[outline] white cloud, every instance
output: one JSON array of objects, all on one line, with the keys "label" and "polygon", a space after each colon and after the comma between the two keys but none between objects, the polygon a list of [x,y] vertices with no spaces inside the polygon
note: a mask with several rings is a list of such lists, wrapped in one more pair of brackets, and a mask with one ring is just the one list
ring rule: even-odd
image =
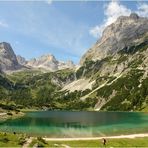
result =
[{"label": "white cloud", "polygon": [[0,21],[0,27],[4,27],[7,28],[8,26],[8,25],[5,21],[1,20]]},{"label": "white cloud", "polygon": [[137,14],[143,17],[148,17],[148,4],[146,3],[140,3],[137,5],[137,9],[138,9],[136,12]]},{"label": "white cloud", "polygon": [[113,1],[109,3],[106,7],[105,14],[107,18],[106,21],[106,25],[109,25],[115,21],[116,21],[116,19],[120,16],[126,16],[130,14],[131,12],[131,10],[126,7],[125,6],[120,4],[121,3],[117,1]]},{"label": "white cloud", "polygon": [[50,5],[50,3],[51,5],[53,1],[51,0],[46,0],[45,2]]},{"label": "white cloud", "polygon": [[100,37],[105,27],[105,24],[103,24],[99,26],[96,26],[92,28],[91,29],[89,32],[92,36],[96,38]]},{"label": "white cloud", "polygon": [[106,5],[105,4],[104,10],[105,18],[103,22],[104,22],[103,24],[99,25],[96,26],[91,29],[90,32],[91,35],[97,38],[101,36],[103,31],[105,27],[111,24],[120,16],[126,16],[130,14],[131,12],[132,11],[123,5],[120,5],[122,4],[118,1],[112,1],[110,2]]},{"label": "white cloud", "polygon": [[[116,21],[116,19],[120,16],[129,16],[132,11],[130,9],[123,5],[118,1],[112,1],[108,3],[104,8],[105,19],[104,19],[103,23],[94,27],[90,29],[89,33],[94,37],[98,38],[99,36],[100,38],[105,27],[111,24]],[[140,16],[144,17],[148,17],[148,3],[140,2],[137,6],[137,10],[135,12]]]}]

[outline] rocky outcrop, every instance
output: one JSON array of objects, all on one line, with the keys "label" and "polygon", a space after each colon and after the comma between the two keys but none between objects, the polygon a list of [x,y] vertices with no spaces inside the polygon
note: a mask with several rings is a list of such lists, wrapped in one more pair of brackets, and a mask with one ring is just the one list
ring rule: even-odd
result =
[{"label": "rocky outcrop", "polygon": [[0,66],[0,73],[2,73],[2,70]]},{"label": "rocky outcrop", "polygon": [[24,65],[28,64],[27,63],[26,59],[23,57],[19,55],[17,55],[17,59],[19,64]]},{"label": "rocky outcrop", "polygon": [[49,55],[44,55],[36,59],[37,58],[31,59],[33,60],[28,61],[26,65],[33,68],[42,68],[46,70],[53,71],[55,71],[63,69],[67,69],[67,68],[71,69],[75,67],[75,66],[72,61],[64,62],[58,61],[53,55],[47,54]]},{"label": "rocky outcrop", "polygon": [[18,62],[15,54],[10,44],[5,42],[1,42],[3,43],[0,43],[0,66],[2,71],[11,71],[16,70],[20,68],[21,68],[21,66]]},{"label": "rocky outcrop", "polygon": [[59,63],[58,61],[58,68],[59,70],[63,69],[67,69],[67,68],[71,69],[75,68],[75,66],[73,62],[69,60],[70,61],[64,62],[60,61]]},{"label": "rocky outcrop", "polygon": [[133,13],[129,16],[122,16],[118,18],[116,22],[107,27],[104,31],[101,39],[97,41],[97,43],[91,48],[88,51],[81,59],[80,64],[81,62],[81,66],[86,60],[99,60],[103,59],[108,56],[114,54],[123,49],[126,47],[128,49],[130,46],[138,44],[141,42],[141,36],[143,40],[144,38],[144,37],[148,36],[148,18],[143,18],[134,13]]},{"label": "rocky outcrop", "polygon": [[96,82],[94,81],[90,82],[90,80],[88,79],[77,79],[79,80],[75,80],[70,83],[69,83],[63,87],[62,91],[67,90],[70,92],[79,91],[83,91],[87,89],[90,89],[91,91],[93,84]]},{"label": "rocky outcrop", "polygon": [[31,59],[33,60],[28,61],[23,57],[19,55],[17,57],[15,54],[10,44],[5,42],[1,42],[3,43],[0,43],[0,71],[4,71],[5,72],[10,71],[8,72],[19,70],[24,70],[29,68],[30,69],[43,69],[47,71],[55,71],[70,68],[68,69],[72,69],[76,67],[75,66],[72,61],[65,62],[59,61],[52,55],[49,54],[41,56],[42,57]]},{"label": "rocky outcrop", "polygon": [[55,71],[58,70],[58,65],[57,67],[58,62],[53,55],[47,54],[49,55],[45,55],[38,58],[37,59],[35,58],[29,61],[28,60],[27,66],[29,66],[35,68],[41,68],[46,69],[51,71]]}]

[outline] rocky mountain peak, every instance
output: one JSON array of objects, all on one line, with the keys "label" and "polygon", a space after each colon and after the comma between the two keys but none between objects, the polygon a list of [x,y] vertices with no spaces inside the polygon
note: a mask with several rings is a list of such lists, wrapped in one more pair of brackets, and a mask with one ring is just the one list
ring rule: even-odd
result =
[{"label": "rocky mountain peak", "polygon": [[0,45],[1,50],[2,48],[6,48],[6,47],[10,46],[10,44],[6,42],[1,42]]},{"label": "rocky mountain peak", "polygon": [[16,70],[16,69],[20,68],[20,65],[19,65],[15,54],[10,44],[5,42],[1,42],[3,43],[0,43],[0,66],[2,70],[3,71]]},{"label": "rocky mountain peak", "polygon": [[48,55],[44,55],[38,58],[35,58],[29,61],[28,60],[27,66],[35,68],[42,68],[46,70],[53,71],[55,71],[68,68],[74,68],[75,65],[74,65],[72,61],[65,62],[59,61],[51,54],[46,54]]},{"label": "rocky mountain peak", "polygon": [[58,63],[58,62],[55,57],[51,54],[46,54],[48,55],[43,55],[37,59],[40,60],[44,62],[49,62]]},{"label": "rocky mountain peak", "polygon": [[66,68],[72,69],[76,67],[72,61],[62,62],[57,60],[54,55],[50,54],[43,55],[37,58],[35,58],[31,60],[27,61],[24,57],[20,56],[21,55],[16,56],[10,44],[5,42],[1,42],[3,43],[0,43],[0,72],[2,71],[6,72],[7,71],[12,71],[25,68],[38,69],[43,69],[49,71],[55,71],[63,69],[68,69]]},{"label": "rocky mountain peak", "polygon": [[1,42],[3,43],[0,43],[0,52],[2,56],[9,56],[13,59],[11,60],[16,60],[16,57],[10,44],[5,42]]},{"label": "rocky mountain peak", "polygon": [[136,13],[133,13],[129,16],[120,16],[115,22],[108,26],[107,26],[103,32],[102,36],[92,48],[88,50],[81,60],[80,63],[83,64],[86,59],[93,60],[100,60],[104,58],[109,55],[114,54],[126,47],[132,46],[134,44],[138,44],[146,36],[148,36],[148,18],[139,17]]},{"label": "rocky mountain peak", "polygon": [[65,63],[68,65],[74,66],[74,65],[73,61],[69,60]]},{"label": "rocky mountain peak", "polygon": [[55,57],[51,54],[46,54],[48,55],[43,55],[40,57],[39,58],[49,59],[50,60],[55,59]]},{"label": "rocky mountain peak", "polygon": [[27,64],[27,62],[25,58],[19,55],[17,55],[17,60],[19,64],[23,65]]},{"label": "rocky mountain peak", "polygon": [[129,17],[132,19],[139,19],[139,18],[138,14],[134,13],[131,13]]}]

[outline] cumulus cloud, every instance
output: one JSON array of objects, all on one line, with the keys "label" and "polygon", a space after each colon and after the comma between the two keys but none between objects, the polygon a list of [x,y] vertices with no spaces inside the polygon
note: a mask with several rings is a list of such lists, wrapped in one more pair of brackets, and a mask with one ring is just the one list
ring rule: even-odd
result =
[{"label": "cumulus cloud", "polygon": [[106,9],[105,14],[107,18],[106,21],[106,25],[109,25],[115,21],[116,21],[116,19],[120,16],[125,15],[126,16],[130,14],[131,12],[131,10],[126,7],[125,6],[120,4],[121,3],[117,1],[113,1],[109,3],[106,7]]},{"label": "cumulus cloud", "polygon": [[91,35],[96,38],[100,37],[101,36],[103,31],[106,26],[106,22],[105,24],[99,25],[92,28],[91,28],[89,32],[90,34]]},{"label": "cumulus cloud", "polygon": [[131,10],[127,8],[127,7],[123,5],[118,1],[113,1],[109,2],[106,6],[105,4],[104,10],[105,18],[103,22],[103,24],[99,25],[96,26],[91,29],[90,32],[91,35],[98,38],[99,37],[101,36],[103,31],[105,27],[111,24],[120,16],[126,16],[130,14],[131,12]]},{"label": "cumulus cloud", "polygon": [[0,21],[0,27],[4,27],[7,28],[8,26],[8,25],[5,21],[1,20]]},{"label": "cumulus cloud", "polygon": [[137,9],[139,9],[135,12],[140,16],[145,17],[148,17],[148,4],[146,3],[140,3],[137,5]]},{"label": "cumulus cloud", "polygon": [[[90,29],[89,33],[94,37],[98,38],[99,36],[100,38],[105,27],[111,24],[116,21],[116,19],[120,16],[129,16],[132,11],[130,9],[123,5],[118,1],[113,1],[109,2],[106,6],[105,4],[104,11],[105,18],[103,22],[103,23],[94,27]],[[137,6],[137,10],[135,12],[140,16],[144,17],[148,17],[148,3],[143,2],[139,2]]]}]

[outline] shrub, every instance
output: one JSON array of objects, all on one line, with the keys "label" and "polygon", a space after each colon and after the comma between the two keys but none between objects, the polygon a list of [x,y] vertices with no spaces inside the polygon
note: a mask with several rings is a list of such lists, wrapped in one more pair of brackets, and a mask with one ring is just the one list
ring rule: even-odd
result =
[{"label": "shrub", "polygon": [[6,114],[11,116],[14,115],[10,112],[9,112]]},{"label": "shrub", "polygon": [[42,143],[44,144],[48,144],[47,143],[43,138],[39,137],[38,136],[37,140]]},{"label": "shrub", "polygon": [[24,145],[22,144],[26,143],[26,141],[24,137],[22,137],[20,138],[18,143],[20,144],[18,145]]}]

